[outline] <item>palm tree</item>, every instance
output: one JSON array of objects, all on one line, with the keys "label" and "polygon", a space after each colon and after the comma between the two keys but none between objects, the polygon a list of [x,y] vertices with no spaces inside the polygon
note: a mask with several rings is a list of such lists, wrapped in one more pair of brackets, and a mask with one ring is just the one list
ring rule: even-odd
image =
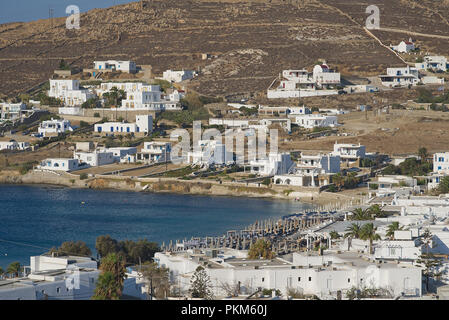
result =
[{"label": "palm tree", "polygon": [[372,219],[370,214],[368,210],[366,208],[365,210],[361,208],[357,208],[352,211],[353,216],[352,214],[351,220],[370,220]]},{"label": "palm tree", "polygon": [[113,253],[112,253],[107,256],[101,260],[100,268],[102,272],[98,279],[97,284],[94,295],[91,299],[98,300],[115,300],[119,299],[122,294],[124,283],[124,279],[126,278],[125,269],[125,262],[123,256]]},{"label": "palm tree", "polygon": [[428,152],[426,148],[424,147],[422,147],[418,149],[418,154],[421,159],[421,163],[426,162],[428,156]]},{"label": "palm tree", "polygon": [[344,236],[345,238],[348,237],[354,238],[356,239],[360,238],[360,234],[361,230],[360,224],[354,223],[353,223],[345,229],[346,232]]},{"label": "palm tree", "polygon": [[404,228],[399,226],[399,222],[394,222],[388,226],[386,236],[390,238],[390,239],[394,239],[394,232],[400,230],[401,230]]},{"label": "palm tree", "polygon": [[380,240],[381,238],[376,232],[377,228],[375,228],[373,223],[367,223],[361,228],[360,233],[360,238],[363,240],[369,240],[369,253],[372,254],[373,252],[373,241],[376,240]]},{"label": "palm tree", "polygon": [[344,183],[344,178],[341,173],[338,173],[332,176],[332,180],[334,184],[337,188],[339,190],[341,190],[341,188]]},{"label": "palm tree", "polygon": [[16,277],[18,277],[20,270],[21,266],[19,262],[12,262],[7,268],[7,272],[8,274],[12,274]]},{"label": "palm tree", "polygon": [[386,214],[381,207],[377,204],[375,204],[368,208],[368,212],[371,217],[373,218],[380,217],[384,217]]}]

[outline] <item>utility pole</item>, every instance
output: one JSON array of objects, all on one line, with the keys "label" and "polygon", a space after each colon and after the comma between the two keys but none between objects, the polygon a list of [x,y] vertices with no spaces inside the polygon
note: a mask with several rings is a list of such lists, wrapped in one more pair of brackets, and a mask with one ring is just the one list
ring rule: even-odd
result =
[{"label": "utility pole", "polygon": [[53,27],[53,19],[54,9],[50,7],[49,10],[49,16],[51,27],[52,29]]}]

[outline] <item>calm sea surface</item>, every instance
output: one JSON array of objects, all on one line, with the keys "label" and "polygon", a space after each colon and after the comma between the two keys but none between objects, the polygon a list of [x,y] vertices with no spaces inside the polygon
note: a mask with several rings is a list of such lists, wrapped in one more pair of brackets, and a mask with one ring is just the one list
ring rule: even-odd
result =
[{"label": "calm sea surface", "polygon": [[128,0],[0,0],[0,24],[11,22],[26,22],[41,19],[49,19],[49,10],[53,8],[53,17],[60,17],[67,16],[66,11],[67,6],[72,5],[78,6],[81,12],[84,12],[96,8],[103,8],[136,1]]},{"label": "calm sea surface", "polygon": [[275,201],[260,199],[159,194],[65,188],[42,186],[0,185],[0,264],[4,269],[11,261],[19,261],[29,266],[29,256],[45,253],[50,248],[70,240],[82,240],[94,251],[96,236],[109,234],[113,238],[121,240],[127,239],[134,240],[143,238],[160,243],[197,236],[212,236],[221,235],[228,230],[238,229],[263,219],[278,217],[299,211],[311,206],[292,201]]}]

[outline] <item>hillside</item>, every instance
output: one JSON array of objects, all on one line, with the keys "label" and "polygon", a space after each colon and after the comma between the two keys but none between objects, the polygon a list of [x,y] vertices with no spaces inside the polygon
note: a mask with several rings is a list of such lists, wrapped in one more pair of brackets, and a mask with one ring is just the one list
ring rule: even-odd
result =
[{"label": "hillside", "polygon": [[[376,75],[390,65],[401,65],[402,61],[363,30],[367,15],[364,10],[372,2],[364,0],[322,0],[260,1],[212,1],[190,0],[182,1],[170,0],[158,1],[148,1],[143,11],[137,2],[108,8],[91,10],[81,16],[81,30],[69,30],[65,29],[65,18],[24,23],[15,23],[0,25],[0,94],[13,96],[49,78],[61,59],[81,67],[91,67],[93,59],[131,59],[142,65],[152,65],[153,72],[157,74],[168,68],[202,68],[203,74],[190,85],[203,94],[222,95],[226,94],[264,91],[283,68],[311,67],[317,59],[323,59],[344,74],[353,74],[361,76]],[[431,1],[378,0],[377,4],[381,12],[381,30],[372,32],[386,45],[413,37],[423,50],[438,54],[447,54],[449,50],[449,1]],[[202,61],[200,53],[210,53],[219,57],[211,60]]]}]

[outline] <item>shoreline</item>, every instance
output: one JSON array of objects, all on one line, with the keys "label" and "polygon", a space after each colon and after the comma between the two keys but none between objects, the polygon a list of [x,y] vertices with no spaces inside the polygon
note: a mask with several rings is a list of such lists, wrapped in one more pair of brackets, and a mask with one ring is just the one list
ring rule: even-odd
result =
[{"label": "shoreline", "polygon": [[54,172],[38,170],[33,170],[23,175],[16,171],[0,171],[0,184],[11,185],[28,185],[62,187],[81,189],[110,190],[116,191],[141,192],[169,194],[196,195],[253,198],[271,200],[294,201],[320,206],[332,205],[336,207],[347,205],[350,200],[359,200],[346,195],[321,191],[317,188],[306,188],[290,186],[280,186],[272,185],[268,187],[257,183],[218,182],[213,180],[182,180],[174,178],[136,178],[127,176],[95,175],[83,180],[77,175],[64,172]]}]

